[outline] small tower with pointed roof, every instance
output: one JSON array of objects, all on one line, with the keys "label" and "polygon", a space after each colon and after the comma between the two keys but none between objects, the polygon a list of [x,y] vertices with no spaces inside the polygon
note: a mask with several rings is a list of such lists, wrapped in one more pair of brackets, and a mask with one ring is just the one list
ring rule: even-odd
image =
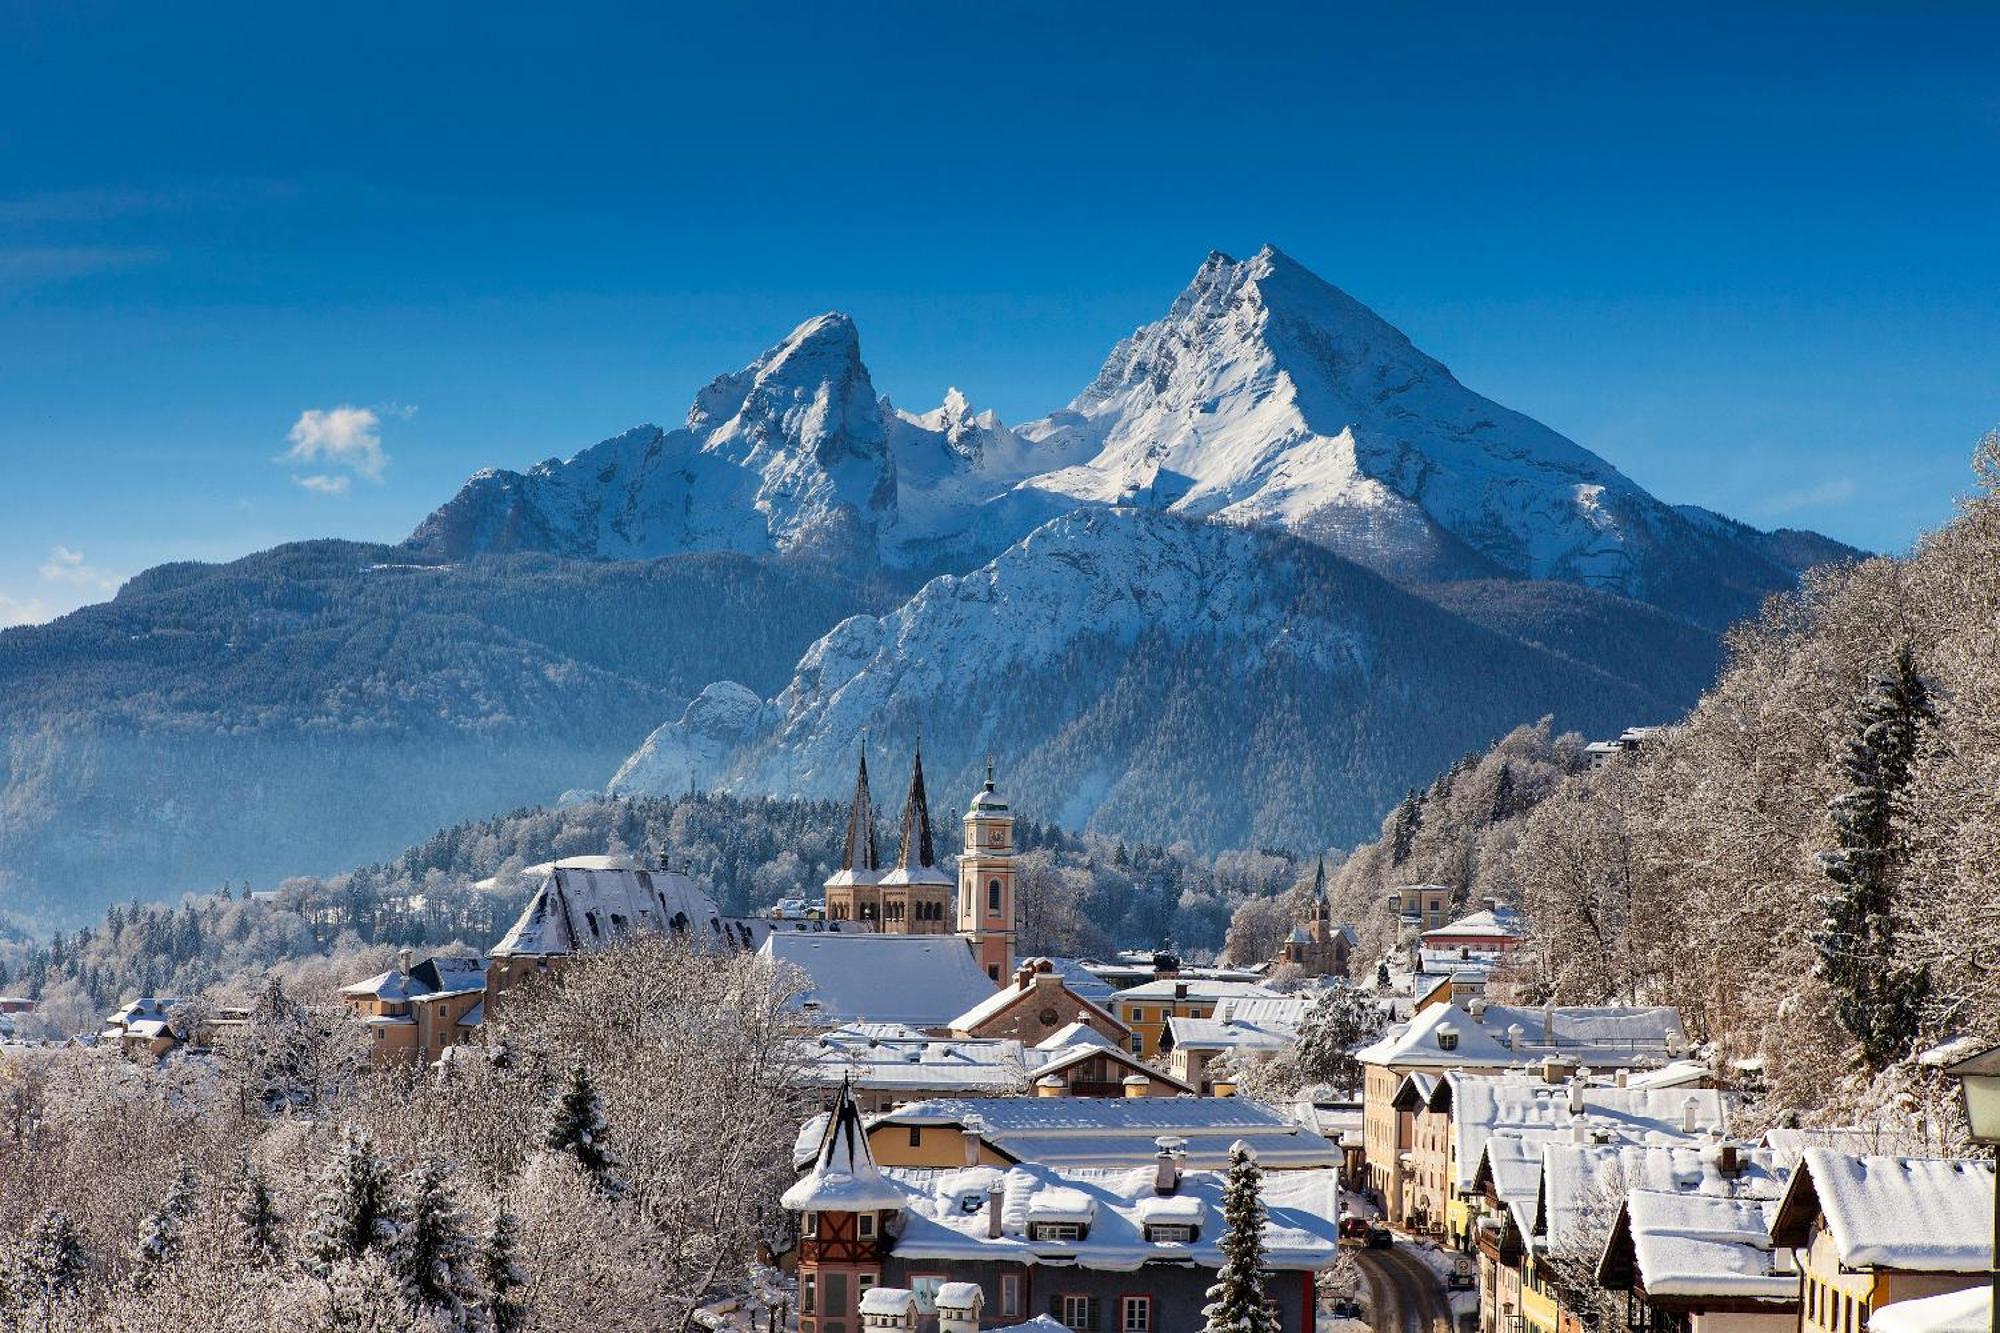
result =
[{"label": "small tower with pointed roof", "polygon": [[905,1194],[879,1172],[872,1155],[864,1126],[848,1085],[843,1081],[819,1144],[811,1170],[782,1194],[782,1206],[799,1215],[800,1333],[845,1333],[855,1327],[866,1280],[879,1282],[891,1224],[905,1203]]},{"label": "small tower with pointed roof", "polygon": [[895,864],[880,876],[878,881],[881,910],[880,929],[887,933],[912,934],[941,934],[950,932],[949,908],[953,879],[937,866],[919,744],[915,754],[910,785],[903,812],[901,836]]},{"label": "small tower with pointed roof", "polygon": [[992,763],[989,758],[982,788],[973,798],[964,817],[964,850],[959,859],[958,931],[969,940],[980,965],[997,984],[1014,973],[1016,867],[1013,834],[1014,819],[1006,801],[996,790]]},{"label": "small tower with pointed roof", "polygon": [[875,821],[864,749],[859,759],[857,777],[848,817],[841,867],[825,881],[826,916],[831,920],[860,922],[879,929],[881,922],[880,868],[876,838]]},{"label": "small tower with pointed roof", "polygon": [[1351,927],[1334,923],[1323,854],[1318,861],[1313,885],[1306,911],[1280,950],[1278,961],[1297,966],[1309,976],[1347,976],[1355,935]]}]

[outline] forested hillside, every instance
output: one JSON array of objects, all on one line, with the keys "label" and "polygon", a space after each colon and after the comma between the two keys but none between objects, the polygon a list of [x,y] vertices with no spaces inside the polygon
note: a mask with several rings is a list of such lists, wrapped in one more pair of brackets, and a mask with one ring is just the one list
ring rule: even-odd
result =
[{"label": "forested hillside", "polygon": [[407,552],[341,541],[284,546],[228,564],[164,566],[130,581],[114,601],[0,638],[0,914],[47,925],[76,923],[116,898],[165,897],[237,876],[263,881],[302,871],[329,871],[392,852],[445,822],[549,799],[570,786],[594,786],[655,724],[718,675],[776,686],[801,649],[847,613],[884,606],[888,596],[813,565],[729,555],[697,555],[639,563],[582,562],[537,555],[486,557],[452,565],[412,563]]},{"label": "forested hillside", "polygon": [[[31,994],[45,1003],[30,1029],[50,1036],[93,1030],[106,1012],[140,994],[248,997],[272,968],[308,994],[329,998],[333,987],[383,969],[399,947],[486,949],[503,933],[537,882],[521,868],[567,856],[618,853],[690,873],[730,914],[756,914],[785,896],[814,896],[839,861],[847,811],[838,803],[695,796],[586,801],[453,825],[385,862],[326,877],[291,877],[254,899],[248,881],[173,902],[115,902],[98,922],[37,942],[0,940],[0,992]],[[1105,954],[1119,946],[1171,946],[1201,957],[1220,946],[1231,911],[1241,902],[1275,893],[1294,880],[1301,867],[1288,855],[1230,851],[1209,859],[1182,845],[1162,847],[1076,835],[1024,818],[1015,827],[1022,854],[1017,891],[1021,953]],[[952,811],[942,810],[935,832],[940,857],[956,855],[961,831]],[[892,849],[896,830],[885,821],[878,844]],[[897,813],[884,791],[879,809],[888,819]]]},{"label": "forested hillside", "polygon": [[2000,1040],[2000,904],[1992,869],[2000,860],[2000,559],[2000,433],[1984,440],[1974,460],[1980,486],[1953,522],[1921,541],[1910,556],[1821,571],[1730,635],[1728,669],[1687,719],[1598,770],[1579,770],[1558,741],[1549,756],[1559,774],[1530,811],[1479,825],[1500,762],[1507,762],[1519,804],[1523,764],[1498,750],[1448,775],[1459,831],[1431,856],[1436,794],[1389,817],[1383,840],[1353,857],[1341,878],[1358,907],[1385,884],[1429,879],[1521,901],[1534,925],[1523,985],[1563,1003],[1648,1002],[1677,1004],[1692,1031],[1768,1088],[1773,1112],[1835,1122],[1878,1111],[1931,1130],[1953,1124],[1956,1094],[1923,1053],[1955,1037]]}]

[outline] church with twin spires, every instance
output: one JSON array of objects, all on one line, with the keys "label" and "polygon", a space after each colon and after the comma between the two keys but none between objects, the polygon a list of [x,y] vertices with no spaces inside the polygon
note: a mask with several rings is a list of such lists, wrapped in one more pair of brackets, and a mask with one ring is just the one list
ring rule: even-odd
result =
[{"label": "church with twin spires", "polygon": [[[851,921],[884,934],[947,934],[954,930],[967,941],[982,971],[997,984],[1012,974],[1015,933],[1015,855],[1012,813],[996,790],[990,761],[982,788],[974,796],[963,818],[964,851],[958,859],[956,878],[937,864],[920,751],[915,753],[895,861],[885,868],[879,858],[865,753],[860,760],[840,866],[825,882],[825,912],[830,921]],[[958,891],[954,924],[952,907],[954,883]]]}]

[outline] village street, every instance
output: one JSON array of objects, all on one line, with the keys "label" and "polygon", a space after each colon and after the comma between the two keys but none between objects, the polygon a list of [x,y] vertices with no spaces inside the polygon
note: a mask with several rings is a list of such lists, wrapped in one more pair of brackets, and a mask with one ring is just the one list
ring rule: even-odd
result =
[{"label": "village street", "polygon": [[1369,1324],[1376,1333],[1438,1333],[1451,1328],[1450,1304],[1441,1278],[1423,1261],[1399,1248],[1357,1250],[1353,1253],[1367,1286]]}]

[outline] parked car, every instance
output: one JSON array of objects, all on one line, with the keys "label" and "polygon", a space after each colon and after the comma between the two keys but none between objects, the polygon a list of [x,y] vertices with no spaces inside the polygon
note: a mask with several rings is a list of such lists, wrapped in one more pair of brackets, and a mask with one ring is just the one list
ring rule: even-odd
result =
[{"label": "parked car", "polygon": [[1339,1238],[1359,1240],[1365,1239],[1370,1227],[1370,1219],[1354,1214],[1346,1214],[1341,1217],[1338,1226]]},{"label": "parked car", "polygon": [[1332,1302],[1328,1311],[1331,1317],[1339,1319],[1362,1320],[1364,1316],[1360,1302],[1350,1299],[1340,1299]]},{"label": "parked car", "polygon": [[1390,1248],[1394,1242],[1394,1236],[1387,1227],[1379,1224],[1370,1224],[1365,1235],[1365,1243],[1368,1248]]}]

